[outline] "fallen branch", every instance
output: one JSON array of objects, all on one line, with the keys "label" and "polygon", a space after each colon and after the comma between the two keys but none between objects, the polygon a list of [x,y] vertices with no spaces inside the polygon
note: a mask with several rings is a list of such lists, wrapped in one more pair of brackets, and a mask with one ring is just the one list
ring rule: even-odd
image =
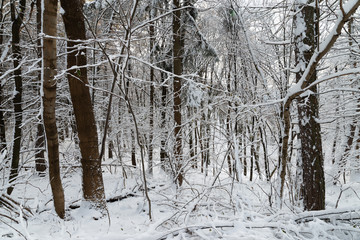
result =
[{"label": "fallen branch", "polygon": [[311,211],[301,213],[298,217],[294,220],[296,223],[313,221],[315,219],[319,219],[328,222],[332,220],[345,221],[360,220],[360,209],[330,209],[332,210]]},{"label": "fallen branch", "polygon": [[[18,216],[20,216],[19,209],[22,211],[22,215],[25,220],[26,220],[32,216],[33,214],[29,208],[27,207],[22,206],[20,203],[16,201],[6,194],[2,193],[0,197],[0,207],[1,207],[5,210],[10,211],[8,212],[14,213]],[[2,213],[1,216],[4,216]]]},{"label": "fallen branch", "polygon": [[[115,202],[120,201],[127,198],[134,197],[140,197],[140,195],[136,195],[135,193],[130,193],[122,196],[121,195],[119,196],[117,196],[106,199],[106,202],[112,203]],[[80,208],[80,204],[72,204],[67,208],[72,209],[76,209]]]}]

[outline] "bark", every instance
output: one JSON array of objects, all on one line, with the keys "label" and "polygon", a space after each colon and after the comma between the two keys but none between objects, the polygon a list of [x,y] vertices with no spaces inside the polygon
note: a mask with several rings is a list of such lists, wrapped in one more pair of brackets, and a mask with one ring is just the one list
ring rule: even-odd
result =
[{"label": "bark", "polygon": [[65,214],[64,192],[61,182],[59,160],[59,149],[58,134],[56,122],[55,108],[56,94],[56,86],[57,86],[55,77],[57,73],[56,39],[52,38],[57,36],[57,20],[58,0],[44,0],[43,30],[45,35],[43,42],[43,117],[47,143],[49,166],[49,173],[50,183],[53,195],[55,210],[60,218],[64,218]]},{"label": "bark", "polygon": [[172,28],[173,34],[173,71],[174,75],[173,80],[173,115],[175,123],[174,133],[175,139],[174,149],[175,165],[175,174],[177,183],[181,186],[183,181],[182,160],[183,160],[182,153],[182,120],[181,107],[182,103],[181,98],[181,91],[182,85],[181,80],[181,76],[183,72],[183,50],[184,46],[183,29],[181,26],[181,11],[178,10],[181,6],[179,0],[173,0],[174,10],[177,10],[173,12],[173,24]]},{"label": "bark", "polygon": [[[320,125],[317,121],[319,114],[319,105],[316,86],[309,88],[311,92],[306,96],[298,96],[298,105],[299,132],[298,136],[301,143],[300,158],[303,176],[302,190],[303,196],[303,202],[305,210],[321,210],[325,208],[325,194],[324,163],[322,147],[321,130]],[[296,75],[297,81],[300,81],[304,73],[305,68],[300,67],[303,64],[308,64],[317,47],[319,30],[318,27],[318,6],[316,6],[314,0],[309,0],[307,5],[299,5],[300,12],[295,17],[295,23],[300,25],[304,21],[306,28],[305,36],[301,35],[295,36],[295,55],[296,61],[300,68]],[[316,68],[309,78],[306,84],[308,86],[317,80]],[[311,46],[308,50],[303,50],[303,45]]]},{"label": "bark", "polygon": [[101,166],[101,159],[99,158],[98,137],[94,113],[91,102],[90,92],[88,86],[87,70],[86,66],[87,62],[86,53],[85,49],[81,49],[78,42],[72,40],[86,40],[84,17],[82,11],[84,1],[80,0],[61,0],[61,6],[65,12],[63,16],[66,34],[68,38],[67,47],[67,62],[68,74],[67,74],[69,85],[71,98],[73,105],[79,140],[79,144],[82,158],[81,161],[83,173],[82,180],[83,195],[84,199],[97,209],[105,209],[106,207],[104,187]]},{"label": "bark", "polygon": [[[14,107],[15,121],[13,146],[11,166],[10,174],[9,179],[9,185],[15,180],[18,175],[18,170],[20,155],[22,132],[21,128],[23,115],[22,104],[22,72],[19,66],[22,59],[21,53],[20,42],[20,28],[23,22],[24,12],[25,12],[26,0],[20,0],[19,4],[19,8],[20,9],[16,10],[15,1],[10,2],[11,13],[12,29],[12,40],[11,47],[12,45],[13,63],[14,70],[15,88],[15,92],[13,100]],[[11,184],[7,191],[10,196],[13,190],[13,186]],[[16,16],[16,12],[19,14]]]}]

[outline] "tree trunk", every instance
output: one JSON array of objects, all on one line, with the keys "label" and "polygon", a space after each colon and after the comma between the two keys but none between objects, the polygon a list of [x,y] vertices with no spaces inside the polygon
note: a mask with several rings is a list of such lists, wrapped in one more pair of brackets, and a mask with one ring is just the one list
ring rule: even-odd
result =
[{"label": "tree trunk", "polygon": [[113,153],[114,145],[112,140],[109,140],[108,149],[108,158],[111,159],[113,158]]},{"label": "tree trunk", "polygon": [[[4,117],[4,112],[1,107],[0,112],[0,153],[2,153],[5,149],[6,151],[6,129]],[[3,101],[2,96],[2,86],[0,83],[0,105]]]},{"label": "tree trunk", "polygon": [[[10,2],[11,13],[12,29],[12,43],[13,65],[14,69],[15,89],[15,93],[13,99],[14,108],[15,122],[12,155],[11,167],[9,179],[9,185],[15,180],[18,175],[18,168],[19,164],[21,143],[22,133],[21,127],[22,123],[23,112],[22,107],[22,76],[21,67],[19,66],[22,59],[20,45],[20,28],[22,24],[25,10],[26,0],[20,0],[19,5],[19,10],[16,10],[15,1]],[[13,190],[13,186],[11,185],[7,190],[7,194],[11,194]],[[16,17],[16,12],[19,14]]]},{"label": "tree trunk", "polygon": [[135,136],[135,132],[132,128],[131,130],[131,158],[132,166],[136,167],[137,163],[136,162],[136,145]]},{"label": "tree trunk", "polygon": [[[313,47],[311,47],[314,43],[313,41],[309,43],[310,48],[306,52],[312,51],[313,53],[311,57],[312,61],[307,63],[298,65],[303,75],[298,83],[294,87],[300,89],[292,93],[288,91],[288,94],[285,98],[283,105],[283,113],[282,117],[284,121],[284,124],[282,137],[281,162],[286,164],[288,147],[287,143],[290,127],[290,107],[293,100],[303,94],[304,94],[304,89],[310,85],[315,75],[316,69],[319,62],[330,50],[341,34],[341,30],[350,17],[354,14],[360,5],[360,1],[351,1],[346,3],[346,8],[341,5],[343,14],[338,15],[338,19],[326,40],[323,44],[322,48],[318,48],[317,51],[313,51]],[[313,160],[312,169],[319,168],[320,171],[313,172],[317,175],[313,178],[318,180],[315,189],[323,186],[323,169],[321,161],[322,157]],[[319,200],[318,204],[313,205],[322,205],[324,198],[325,189],[323,187],[316,195],[311,198],[315,201]],[[309,4],[306,6],[297,4],[296,14],[295,17],[299,17],[307,8],[314,8],[313,4]],[[311,24],[308,29],[301,26],[297,31],[299,35],[297,35],[295,41],[299,43],[299,37],[306,37],[306,33],[311,28]],[[284,182],[283,178],[281,176],[281,182],[280,197],[282,199]],[[313,108],[310,110],[318,110],[317,104],[310,104]],[[317,145],[315,147],[321,142],[321,138],[319,135],[317,139]],[[314,87],[307,93],[314,96],[311,92]],[[305,47],[299,48],[298,46],[298,50],[300,49],[305,50]],[[320,126],[319,129],[315,129],[315,132],[319,132]],[[300,74],[300,70],[297,75],[297,79]],[[317,124],[314,118],[311,120]],[[312,16],[312,21],[314,21],[314,16]],[[311,35],[316,36],[319,34],[313,34]],[[307,30],[304,35],[304,29]],[[317,3],[315,8],[318,9]],[[309,55],[310,54],[306,54],[308,59]],[[314,100],[314,97],[312,99],[308,101]],[[312,178],[309,179],[313,182]],[[305,18],[299,18],[300,20]]]},{"label": "tree trunk", "polygon": [[65,27],[66,34],[69,39],[67,43],[67,57],[68,79],[71,97],[73,105],[79,140],[79,144],[82,158],[81,161],[83,173],[82,179],[83,195],[84,199],[96,208],[104,210],[106,207],[105,196],[101,165],[101,159],[99,158],[98,137],[94,113],[91,102],[90,92],[88,87],[86,50],[81,48],[78,42],[71,40],[86,40],[85,24],[82,10],[84,1],[80,0],[61,0],[61,6],[64,10],[63,18]]},{"label": "tree trunk", "polygon": [[[166,164],[168,156],[166,150],[166,145],[167,133],[165,129],[166,129],[166,110],[167,90],[167,86],[164,84],[163,84],[161,88],[162,89],[161,102],[162,109],[161,110],[161,128],[163,132],[162,133],[161,139],[160,154],[160,160],[161,166],[163,170],[166,170]],[[166,75],[163,71],[161,74],[162,81],[163,83],[166,81]]]},{"label": "tree trunk", "polygon": [[183,70],[183,61],[182,63],[183,55],[184,42],[183,33],[183,29],[181,26],[181,11],[177,9],[181,8],[179,0],[173,0],[174,11],[173,14],[173,24],[172,28],[173,34],[173,71],[174,75],[173,80],[173,115],[175,123],[174,133],[175,141],[174,147],[175,167],[175,174],[177,183],[181,186],[183,181],[183,176],[182,163],[183,159],[182,152],[182,120],[181,107],[182,103],[181,98],[181,87],[182,89],[181,77]]},{"label": "tree trunk", "polygon": [[58,134],[56,122],[55,108],[56,94],[56,81],[55,77],[57,73],[57,59],[56,40],[53,38],[57,36],[57,18],[58,0],[44,0],[43,19],[43,31],[45,35],[43,42],[43,117],[46,135],[49,164],[49,173],[50,183],[53,195],[55,210],[60,218],[64,218],[65,214],[64,193],[61,181],[59,162],[59,149]]},{"label": "tree trunk", "polygon": [[265,170],[265,174],[267,182],[270,182],[270,175],[269,160],[268,156],[266,135],[265,126],[263,129],[260,125],[259,127],[259,130],[261,143],[263,150],[264,166]]},{"label": "tree trunk", "polygon": [[46,167],[46,162],[44,154],[45,150],[44,149],[45,140],[44,135],[44,128],[43,123],[38,123],[37,126],[37,131],[36,136],[35,147],[36,151],[35,152],[35,166],[36,172],[40,175],[38,176],[43,176],[45,175]]},{"label": "tree trunk", "polygon": [[[149,135],[148,154],[148,170],[149,174],[153,175],[153,147],[154,125],[154,69],[151,65],[150,68],[150,110],[149,119],[150,131]],[[153,55],[155,39],[155,28],[154,23],[150,23],[149,30],[150,44],[150,63],[153,64]],[[150,9],[150,15],[149,13],[150,20],[155,17],[153,13],[156,10],[152,9],[156,6],[152,6]]]},{"label": "tree trunk", "polygon": [[[300,159],[302,168],[303,178],[302,190],[303,196],[303,202],[305,210],[321,210],[325,208],[325,182],[324,178],[322,142],[320,125],[317,121],[319,114],[319,106],[317,92],[317,86],[311,88],[308,96],[298,96],[299,138],[301,145],[301,155]],[[295,29],[303,29],[304,26],[306,30],[304,36],[302,31],[295,35],[295,54],[296,62],[300,68],[296,75],[297,82],[301,79],[305,69],[317,47],[319,30],[318,25],[318,7],[314,0],[309,0],[304,5],[301,1],[297,1],[296,12],[299,11],[295,16]],[[313,83],[317,78],[316,69],[310,77],[306,85]],[[304,49],[304,45],[310,46],[310,49]]]},{"label": "tree trunk", "polygon": [[[37,123],[37,129],[35,145],[36,152],[35,153],[35,167],[36,171],[39,175],[40,176],[45,176],[46,167],[45,154],[45,138],[44,134],[43,117],[44,116],[40,115],[39,123]],[[39,36],[40,36],[41,32],[42,17],[41,0],[36,0],[36,7],[37,11],[36,15],[38,39],[37,41],[38,47],[38,58],[42,57],[41,50],[41,40]],[[41,72],[40,70],[38,75],[39,81],[39,83],[41,83]],[[40,96],[40,84],[37,84],[39,88],[38,92]],[[39,68],[41,69],[42,68],[41,63],[39,63]],[[52,36],[56,36],[56,33]]]},{"label": "tree trunk", "polygon": [[[6,151],[6,129],[4,117],[4,112],[2,106],[0,109],[0,153],[2,153],[5,149]],[[2,46],[3,42],[3,28],[4,26],[1,22],[0,27],[0,46]],[[3,21],[3,14],[4,0],[1,1],[0,10],[0,21]],[[3,102],[2,95],[3,90],[3,86],[4,85],[0,84],[0,104],[4,103]],[[2,70],[0,67],[0,75],[2,75]],[[2,55],[2,51],[0,49],[0,55]]]}]

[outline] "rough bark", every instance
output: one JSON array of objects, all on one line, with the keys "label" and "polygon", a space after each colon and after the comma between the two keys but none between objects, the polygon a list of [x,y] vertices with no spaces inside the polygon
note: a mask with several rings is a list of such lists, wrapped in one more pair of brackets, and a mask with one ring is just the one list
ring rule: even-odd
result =
[{"label": "rough bark", "polygon": [[83,198],[87,201],[94,207],[100,209],[105,209],[106,207],[104,187],[101,166],[101,159],[99,158],[98,139],[97,130],[93,108],[92,108],[90,92],[88,87],[86,50],[81,48],[79,41],[86,39],[86,35],[84,17],[82,11],[84,1],[80,0],[61,0],[61,6],[64,10],[63,18],[65,27],[66,34],[68,38],[67,47],[67,64],[68,72],[67,76],[69,84],[71,98],[74,110],[81,154],[82,173],[82,178]]},{"label": "rough bark", "polygon": [[[22,74],[21,67],[19,66],[22,59],[21,53],[20,42],[20,28],[23,22],[24,12],[25,12],[26,0],[20,0],[19,4],[19,8],[20,9],[16,10],[15,1],[10,2],[11,13],[12,29],[12,40],[11,47],[12,45],[13,63],[14,71],[15,89],[15,93],[13,98],[15,121],[13,147],[12,154],[11,167],[9,179],[10,184],[15,180],[18,175],[18,168],[19,164],[21,143],[22,133],[22,129],[21,129],[23,113],[22,106]],[[9,195],[13,192],[13,187],[11,184],[7,191]]]},{"label": "rough bark", "polygon": [[[300,158],[303,176],[302,190],[303,196],[303,202],[305,210],[321,210],[325,208],[325,192],[324,165],[323,153],[322,148],[321,129],[320,125],[317,121],[319,114],[319,103],[317,94],[317,87],[315,85],[309,89],[310,93],[297,98],[298,106],[299,132],[298,136],[301,143]],[[310,61],[317,47],[319,30],[318,27],[318,7],[313,0],[309,0],[306,5],[299,4],[298,9],[301,11],[295,15],[295,24],[299,24],[301,29],[303,23],[306,27],[305,36],[301,33],[295,36],[295,56],[299,69],[296,75],[297,81],[300,81],[305,71],[305,67]],[[306,86],[308,86],[317,80],[316,68],[306,82]],[[304,45],[311,46],[304,51]]]}]

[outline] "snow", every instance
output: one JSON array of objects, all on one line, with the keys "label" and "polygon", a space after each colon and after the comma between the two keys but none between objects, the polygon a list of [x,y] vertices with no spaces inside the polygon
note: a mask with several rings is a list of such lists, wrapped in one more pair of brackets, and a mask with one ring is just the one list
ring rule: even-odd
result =
[{"label": "snow", "polygon": [[[278,186],[275,173],[269,183],[254,173],[254,181],[250,182],[247,176],[243,176],[243,168],[240,157],[243,158],[238,136],[234,133],[228,136],[233,146],[233,154],[239,177],[238,181],[228,174],[226,158],[228,140],[222,145],[216,142],[219,151],[212,155],[211,165],[206,170],[207,174],[201,173],[199,169],[184,168],[186,172],[186,181],[182,187],[175,186],[172,177],[160,168],[158,159],[154,159],[155,163],[154,176],[147,176],[152,207],[153,221],[149,220],[147,202],[143,192],[141,169],[130,167],[128,156],[123,157],[123,164],[115,158],[104,161],[103,174],[107,199],[121,196],[122,200],[107,203],[109,216],[102,216],[98,211],[91,209],[86,201],[82,201],[81,180],[81,169],[76,166],[75,153],[79,149],[70,149],[67,153],[62,145],[62,179],[65,191],[67,214],[66,220],[59,219],[54,211],[51,191],[48,178],[39,177],[32,171],[22,171],[12,197],[21,203],[15,214],[0,208],[0,238],[6,240],[31,239],[52,239],[56,240],[71,239],[109,240],[134,239],[245,239],[360,239],[359,221],[360,213],[360,170],[354,171],[344,177],[352,180],[336,186],[332,183],[333,177],[330,164],[326,164],[326,210],[305,212],[292,203],[288,198],[292,193],[286,189],[284,193],[286,197],[282,203],[282,208],[276,206],[277,194],[275,190]],[[189,79],[188,106],[199,107],[205,93],[201,85],[197,85]],[[300,96],[309,96],[314,92],[302,88],[302,81],[288,90],[287,98],[297,93],[303,92]],[[343,75],[359,73],[359,68],[346,70],[320,78],[315,84]],[[30,207],[34,215],[25,220],[22,213],[23,207]],[[273,105],[283,100],[254,103],[253,107]],[[270,161],[274,163],[273,168],[277,163],[277,149],[273,149],[274,154],[269,154]],[[305,30],[300,18],[296,32],[301,35]],[[343,8],[348,12],[351,6],[357,2],[349,0]],[[294,68],[304,71],[306,67],[303,62]],[[1,214],[12,216],[18,223],[5,218]],[[299,50],[306,51],[309,46],[303,44]],[[251,52],[254,63],[258,64],[255,54]],[[151,65],[131,55],[134,60]],[[289,41],[267,43],[271,44],[284,44]],[[0,162],[3,164],[5,153],[0,156]],[[0,77],[0,81],[13,71],[13,70]],[[310,118],[300,120],[305,125]],[[214,105],[210,105],[207,110],[215,109]],[[152,65],[154,69],[161,70],[157,65]],[[329,141],[325,138],[324,145],[329,145]],[[298,0],[305,4],[307,0]],[[105,1],[96,1],[97,5]],[[248,114],[239,111],[239,115]],[[69,206],[78,206],[75,210]],[[213,128],[220,127],[214,123]],[[62,7],[59,13],[64,14]],[[299,143],[294,148],[300,148]],[[111,55],[112,59],[118,55]],[[271,139],[269,145],[274,144]],[[360,166],[353,166],[355,170]]]},{"label": "snow", "polygon": [[4,49],[0,58],[0,63],[4,62],[5,59],[9,51],[10,47],[10,39],[6,45],[5,43],[5,49]]},{"label": "snow", "polygon": [[[58,240],[70,239],[87,240],[120,240],[131,239],[135,240],[178,239],[281,239],[357,239],[360,235],[360,230],[340,222],[335,224],[319,219],[322,215],[332,219],[341,217],[345,219],[351,217],[356,218],[360,216],[360,201],[354,192],[360,190],[360,183],[352,183],[343,187],[347,188],[342,195],[339,202],[339,209],[334,207],[339,198],[340,187],[330,185],[327,189],[327,210],[312,212],[303,212],[286,208],[280,209],[270,208],[267,197],[265,193],[271,190],[258,179],[250,183],[246,177],[240,182],[233,182],[225,172],[220,172],[219,179],[213,175],[206,176],[197,170],[189,170],[187,174],[189,183],[178,190],[169,176],[158,167],[154,168],[154,177],[148,177],[150,189],[149,193],[153,208],[153,221],[149,221],[147,205],[141,189],[141,176],[137,170],[125,167],[128,176],[125,180],[122,168],[118,166],[109,171],[108,167],[104,168],[104,179],[107,198],[118,196],[128,196],[121,200],[106,204],[111,216],[100,217],[99,212],[89,208],[85,202],[81,202],[81,173],[79,167],[62,173],[67,207],[73,204],[81,205],[78,209],[67,209],[67,217],[65,221],[58,218],[53,208],[51,198],[51,192],[48,180],[30,172],[23,183],[16,186],[13,196],[19,199],[33,210],[34,216],[27,220],[21,220],[21,216],[15,217],[21,223],[7,222],[28,239],[35,240],[49,239]],[[4,224],[0,224],[0,235],[2,240],[19,240],[24,238],[13,229]]]},{"label": "snow", "polygon": [[61,6],[59,11],[61,15],[65,14],[65,11]]}]

